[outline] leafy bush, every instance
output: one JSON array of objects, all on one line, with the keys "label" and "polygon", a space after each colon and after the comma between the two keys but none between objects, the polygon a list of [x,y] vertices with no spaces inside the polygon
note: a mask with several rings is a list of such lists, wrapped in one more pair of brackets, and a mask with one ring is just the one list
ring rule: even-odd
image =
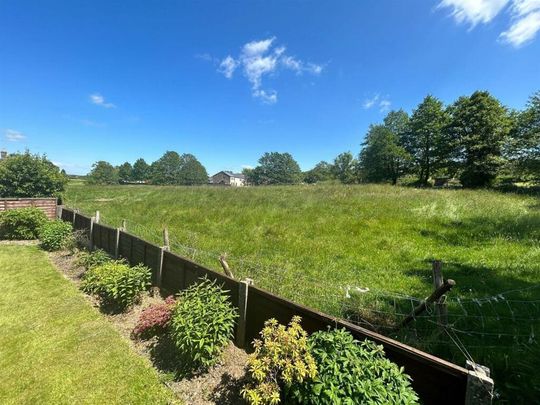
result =
[{"label": "leafy bush", "polygon": [[174,308],[170,325],[172,338],[183,360],[185,371],[204,370],[218,362],[225,347],[232,337],[237,311],[229,301],[226,292],[213,281],[203,278],[200,283],[194,285],[180,293],[178,302]]},{"label": "leafy bush", "polygon": [[164,333],[169,325],[172,313],[175,303],[174,297],[170,296],[165,299],[165,302],[152,305],[145,309],[141,314],[133,331],[133,336],[136,338],[147,339]]},{"label": "leafy bush", "polygon": [[149,269],[142,265],[131,267],[123,261],[110,261],[92,268],[85,273],[81,287],[84,292],[97,295],[100,299],[103,305],[114,305],[122,309],[127,307],[138,301],[140,295],[150,284],[150,280],[151,274]]},{"label": "leafy bush", "polygon": [[39,237],[42,248],[49,251],[55,251],[67,247],[71,243],[72,231],[72,224],[59,220],[54,221],[49,221],[43,224],[39,231]]},{"label": "leafy bush", "polygon": [[350,333],[343,329],[314,333],[309,339],[310,351],[317,365],[318,374],[316,378],[294,386],[291,390],[291,396],[300,403],[319,404],[357,404],[361,403],[380,404],[418,404],[418,397],[410,385],[410,377],[404,373],[402,368],[391,362],[385,357],[383,348],[368,340],[361,342],[356,341]]},{"label": "leafy bush", "polygon": [[47,221],[47,218],[43,211],[37,208],[29,207],[4,211],[0,212],[0,239],[37,239],[40,227]]},{"label": "leafy bush", "polygon": [[59,168],[46,158],[46,156],[34,155],[27,151],[22,154],[14,154],[10,155],[5,159],[0,160],[0,197],[43,197],[58,196],[64,189],[64,187],[68,180],[67,176],[62,173]]},{"label": "leafy bush", "polygon": [[243,396],[250,404],[277,404],[288,397],[288,391],[292,385],[313,379],[317,374],[316,364],[309,351],[307,334],[300,325],[301,317],[294,316],[288,326],[281,325],[274,319],[267,320],[261,334],[262,340],[254,340],[255,352],[249,356],[247,368],[250,380],[241,392]]},{"label": "leafy bush", "polygon": [[80,251],[76,260],[76,264],[83,267],[87,270],[106,263],[112,261],[112,260],[108,253],[101,249],[97,249],[93,251]]}]

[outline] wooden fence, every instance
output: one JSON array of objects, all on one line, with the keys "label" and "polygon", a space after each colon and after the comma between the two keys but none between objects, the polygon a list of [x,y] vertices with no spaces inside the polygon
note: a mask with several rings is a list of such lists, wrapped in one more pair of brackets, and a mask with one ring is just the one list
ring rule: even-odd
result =
[{"label": "wooden fence", "polygon": [[38,208],[44,212],[49,219],[54,219],[56,216],[57,203],[57,199],[53,197],[49,198],[0,198],[0,211],[4,211],[8,210],[21,208],[34,207]]},{"label": "wooden fence", "polygon": [[477,365],[469,365],[469,370],[369,330],[284,299],[244,281],[239,281],[195,263],[168,250],[168,247],[161,247],[143,240],[121,229],[104,225],[71,209],[61,207],[58,213],[59,218],[73,224],[74,228],[87,233],[92,247],[101,248],[113,256],[123,258],[133,265],[141,263],[149,267],[152,273],[152,284],[158,287],[166,294],[175,294],[196,282],[199,278],[204,277],[215,280],[227,289],[232,304],[239,309],[240,316],[235,332],[237,346],[250,350],[249,342],[258,337],[266,319],[274,318],[283,323],[288,323],[294,315],[302,316],[302,327],[309,333],[335,327],[348,329],[358,340],[369,339],[383,346],[387,357],[400,366],[412,377],[412,384],[424,404],[487,404],[492,402],[493,383],[485,369]]}]

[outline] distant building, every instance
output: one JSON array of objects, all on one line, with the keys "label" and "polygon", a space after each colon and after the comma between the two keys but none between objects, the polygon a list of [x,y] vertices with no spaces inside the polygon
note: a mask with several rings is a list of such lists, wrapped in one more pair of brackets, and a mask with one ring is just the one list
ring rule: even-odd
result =
[{"label": "distant building", "polygon": [[214,185],[236,186],[237,187],[245,186],[245,177],[243,174],[235,173],[228,171],[222,171],[210,177],[210,183]]},{"label": "distant building", "polygon": [[2,160],[6,158],[7,158],[8,153],[6,152],[8,151],[3,150],[1,151],[0,152],[0,160]]}]

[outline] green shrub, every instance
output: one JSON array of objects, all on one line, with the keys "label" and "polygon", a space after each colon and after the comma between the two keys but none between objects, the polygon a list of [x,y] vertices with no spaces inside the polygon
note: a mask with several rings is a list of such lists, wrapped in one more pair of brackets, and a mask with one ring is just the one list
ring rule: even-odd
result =
[{"label": "green shrub", "polygon": [[106,263],[112,261],[112,259],[107,252],[101,249],[97,249],[93,251],[83,251],[85,250],[79,252],[77,257],[76,264],[83,267],[87,270],[89,270],[95,267]]},{"label": "green shrub", "polygon": [[131,267],[123,261],[110,261],[91,268],[85,273],[81,287],[84,292],[97,295],[100,299],[102,305],[113,305],[123,310],[139,300],[141,293],[149,287],[151,274],[150,269],[142,265]]},{"label": "green shrub", "polygon": [[252,405],[267,404],[277,404],[288,397],[288,392],[291,386],[313,379],[317,373],[315,362],[309,351],[307,334],[300,325],[300,317],[294,316],[288,327],[281,325],[274,319],[267,320],[261,334],[262,340],[254,340],[255,352],[249,356],[247,367],[250,380],[242,391],[242,395]]},{"label": "green shrub", "polygon": [[4,211],[0,212],[0,239],[16,239],[20,240],[37,239],[40,227],[47,221],[47,218],[43,211],[37,208],[29,207]]},{"label": "green shrub", "polygon": [[231,304],[225,291],[213,281],[204,278],[198,283],[181,292],[177,304],[174,308],[170,324],[171,337],[182,358],[184,371],[188,372],[207,369],[218,362],[225,347],[232,337],[237,311]]},{"label": "green shrub", "polygon": [[39,236],[41,247],[46,250],[53,251],[68,247],[70,245],[72,236],[72,224],[59,220],[54,221],[49,221],[44,223],[39,230]]},{"label": "green shrub", "polygon": [[383,348],[368,340],[361,342],[356,341],[350,333],[343,329],[314,333],[309,339],[310,351],[317,365],[318,374],[316,378],[294,386],[291,391],[291,396],[300,403],[319,404],[358,404],[362,403],[377,404],[418,404],[418,397],[410,385],[410,377],[404,373],[402,368],[391,362],[385,357]]}]

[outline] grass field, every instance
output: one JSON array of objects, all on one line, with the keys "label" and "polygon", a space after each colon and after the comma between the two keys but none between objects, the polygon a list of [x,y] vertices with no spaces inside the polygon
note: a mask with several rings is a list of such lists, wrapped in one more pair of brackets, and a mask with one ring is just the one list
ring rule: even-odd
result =
[{"label": "grass field", "polygon": [[45,253],[36,247],[0,245],[0,283],[2,287],[0,298],[0,404],[171,404],[172,396],[160,382],[157,374],[148,362],[133,352],[114,328],[86,301],[81,293],[52,266]]},{"label": "grass field", "polygon": [[[415,301],[408,296],[424,298],[432,291],[431,260],[442,259],[444,276],[456,280],[457,286],[449,296],[449,320],[458,336],[475,360],[493,368],[503,396],[519,395],[535,376],[523,375],[529,364],[518,364],[534,345],[539,330],[540,270],[540,201],[538,197],[483,191],[451,190],[426,190],[373,185],[351,186],[335,185],[245,188],[122,186],[95,186],[71,185],[66,192],[66,204],[88,213],[99,210],[105,223],[117,226],[126,218],[127,230],[161,244],[161,229],[166,224],[170,232],[172,249],[210,267],[219,268],[218,255],[226,252],[236,277],[250,276],[258,285],[305,304],[339,316],[356,300],[361,314],[382,331],[400,314],[408,312]],[[457,350],[454,340],[429,322],[434,318],[427,315],[423,327],[401,333],[395,336],[462,364],[464,356],[463,349]],[[353,295],[353,300],[345,298],[347,286],[369,288],[369,293]],[[501,296],[497,302],[485,297],[495,297],[506,291],[515,291]]]}]

